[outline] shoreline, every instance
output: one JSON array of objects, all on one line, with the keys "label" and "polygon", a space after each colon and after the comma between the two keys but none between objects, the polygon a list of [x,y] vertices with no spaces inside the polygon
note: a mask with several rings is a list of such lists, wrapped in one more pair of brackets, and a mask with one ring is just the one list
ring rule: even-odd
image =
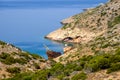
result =
[{"label": "shoreline", "polygon": [[[64,42],[76,44],[80,43],[85,40],[79,41],[82,39],[81,36],[82,34],[77,36],[77,34],[79,34],[79,30],[77,29],[75,30],[70,27],[69,24],[72,25],[72,23],[76,22],[75,21],[74,17],[78,15],[83,14],[87,12],[89,12],[93,10],[98,7],[101,7],[110,2],[109,0],[108,1],[104,3],[100,3],[96,6],[95,7],[91,7],[83,9],[80,10],[83,10],[79,13],[74,15],[69,16],[69,17],[64,19],[61,21],[59,22],[63,25],[60,27],[56,30],[55,30],[44,36],[44,38],[49,40],[61,43],[62,42],[63,43]],[[72,40],[69,40],[69,39],[66,41],[63,40],[67,38],[68,37],[72,38]],[[91,33],[89,34],[93,34],[94,37],[95,33]],[[85,41],[85,43],[88,42],[90,41]],[[75,36],[72,34],[73,32],[75,35]],[[64,26],[69,25],[67,27]],[[86,36],[90,36],[92,35],[88,35]],[[85,32],[84,30],[83,33]],[[63,28],[65,27],[65,29]],[[77,31],[78,33],[76,33]],[[91,38],[93,38],[92,36]],[[65,36],[66,35],[68,36]]]}]

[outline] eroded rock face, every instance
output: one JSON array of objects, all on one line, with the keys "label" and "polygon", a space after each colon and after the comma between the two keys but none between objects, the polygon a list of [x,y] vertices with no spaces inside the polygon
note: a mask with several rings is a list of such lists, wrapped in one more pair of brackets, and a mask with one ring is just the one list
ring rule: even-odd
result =
[{"label": "eroded rock face", "polygon": [[61,53],[59,52],[57,52],[49,50],[45,53],[47,53],[48,59],[52,59],[57,57],[61,55]]},{"label": "eroded rock face", "polygon": [[86,43],[92,39],[96,36],[94,32],[92,32],[85,28],[79,29],[80,28],[76,28],[72,29],[68,28],[64,30],[63,29],[59,29],[55,31],[52,32],[46,36],[45,37],[45,38],[56,41],[72,42],[75,43]]}]

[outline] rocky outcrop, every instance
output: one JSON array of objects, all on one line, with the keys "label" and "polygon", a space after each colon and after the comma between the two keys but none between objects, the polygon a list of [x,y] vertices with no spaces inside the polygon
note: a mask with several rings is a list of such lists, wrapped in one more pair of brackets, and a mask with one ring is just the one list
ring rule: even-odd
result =
[{"label": "rocky outcrop", "polygon": [[59,52],[57,52],[49,50],[46,52],[49,60],[50,59],[56,58],[62,54]]},{"label": "rocky outcrop", "polygon": [[90,32],[89,30],[85,28],[80,28],[82,29],[76,28],[72,29],[70,28],[66,28],[68,29],[63,30],[65,29],[59,29],[53,32],[52,32],[45,37],[48,39],[58,41],[72,42],[77,43],[81,43],[79,42],[84,43],[85,43],[89,41],[95,37],[97,35],[99,35],[94,33],[95,32]]}]

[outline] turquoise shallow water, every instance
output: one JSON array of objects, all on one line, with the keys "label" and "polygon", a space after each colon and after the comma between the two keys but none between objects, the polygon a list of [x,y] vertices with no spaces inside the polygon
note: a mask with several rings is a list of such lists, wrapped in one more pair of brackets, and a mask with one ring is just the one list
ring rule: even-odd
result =
[{"label": "turquoise shallow water", "polygon": [[38,54],[44,57],[45,58],[47,58],[45,51],[46,53],[46,51],[42,44],[44,44],[48,45],[49,48],[56,51],[63,52],[63,45],[59,43],[57,43],[44,39],[44,36],[53,31],[61,27],[62,26],[60,23],[61,20],[70,16],[73,15],[80,13],[83,9],[97,6],[98,4],[107,2],[107,0],[68,0],[4,0],[0,1],[0,40],[7,41],[5,42],[11,43],[24,50],[29,52]]},{"label": "turquoise shallow water", "polygon": [[31,53],[40,55],[41,56],[46,59],[47,59],[46,50],[44,46],[43,47],[44,44],[49,47],[50,50],[52,50],[63,53],[63,49],[64,45],[60,43],[55,42],[47,40],[44,42],[22,42],[14,43],[15,46],[16,44],[16,46],[21,48],[25,51],[31,52]]}]

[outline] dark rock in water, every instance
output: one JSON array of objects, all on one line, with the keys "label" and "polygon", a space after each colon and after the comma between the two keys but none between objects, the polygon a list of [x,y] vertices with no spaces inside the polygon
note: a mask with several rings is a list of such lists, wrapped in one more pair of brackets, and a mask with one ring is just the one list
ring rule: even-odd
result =
[{"label": "dark rock in water", "polygon": [[59,52],[57,52],[49,50],[45,53],[47,53],[48,59],[52,59],[57,57],[61,55],[61,53]]}]

